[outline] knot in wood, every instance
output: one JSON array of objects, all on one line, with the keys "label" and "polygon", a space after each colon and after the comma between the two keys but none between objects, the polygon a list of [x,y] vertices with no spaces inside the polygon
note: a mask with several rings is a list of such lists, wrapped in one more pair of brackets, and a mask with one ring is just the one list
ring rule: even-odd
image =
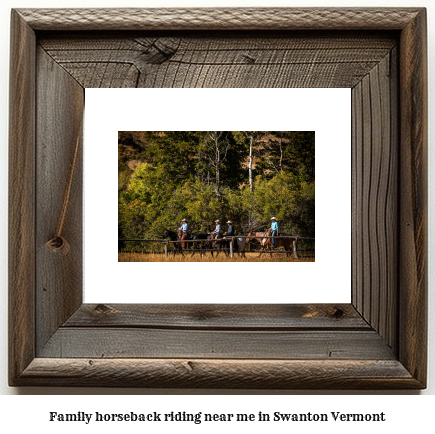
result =
[{"label": "knot in wood", "polygon": [[50,251],[54,253],[63,253],[61,254],[66,255],[68,254],[70,250],[70,246],[66,239],[64,237],[60,236],[55,236],[49,240],[45,243],[45,247]]},{"label": "knot in wood", "polygon": [[103,304],[99,304],[94,308],[94,312],[98,314],[106,314],[115,312],[115,309]]},{"label": "knot in wood", "polygon": [[146,63],[158,65],[163,63],[169,60],[173,57],[177,50],[177,48],[170,45],[169,41],[165,41],[159,39],[152,41],[136,40],[136,42],[140,43],[145,47],[142,53],[143,59]]},{"label": "knot in wood", "polygon": [[333,317],[337,319],[341,319],[344,315],[345,314],[343,310],[339,308],[337,309],[335,309],[332,315]]},{"label": "knot in wood", "polygon": [[244,53],[246,54],[243,54],[243,56],[246,61],[246,63],[250,64],[254,64],[256,62],[256,58],[253,57],[248,54]]}]

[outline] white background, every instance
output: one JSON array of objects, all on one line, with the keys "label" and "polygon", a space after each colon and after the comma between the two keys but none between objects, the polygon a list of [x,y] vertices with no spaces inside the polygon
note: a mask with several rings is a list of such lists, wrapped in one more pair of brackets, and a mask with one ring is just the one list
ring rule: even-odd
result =
[{"label": "white background", "polygon": [[[428,8],[429,39],[429,140],[435,128],[435,116],[433,108],[435,85],[432,75],[434,69],[435,17],[435,6],[432,0],[414,1],[410,0],[380,1],[361,0],[357,2],[326,0],[308,1],[257,0],[228,0],[224,1],[166,0],[161,1],[127,0],[72,0],[65,2],[50,0],[33,1],[3,0],[0,5],[0,39],[1,43],[0,80],[0,184],[0,287],[0,393],[7,395],[31,395],[42,394],[48,396],[4,396],[0,397],[1,418],[0,425],[2,429],[10,423],[9,429],[45,430],[49,432],[77,432],[77,429],[91,429],[95,433],[95,426],[69,425],[48,425],[47,412],[62,408],[71,411],[97,411],[101,408],[139,411],[165,405],[170,410],[180,410],[194,408],[211,408],[216,412],[229,410],[242,412],[262,406],[275,407],[282,411],[302,410],[345,411],[389,411],[392,419],[385,425],[347,425],[322,427],[324,432],[349,432],[349,427],[356,432],[409,432],[415,430],[421,431],[433,426],[432,414],[435,402],[433,396],[421,397],[412,395],[433,395],[435,390],[435,378],[434,371],[435,351],[433,314],[435,307],[433,294],[434,268],[431,262],[435,246],[433,231],[429,225],[429,238],[430,244],[429,261],[429,387],[424,391],[387,392],[383,391],[358,391],[352,392],[316,391],[318,395],[326,394],[332,396],[293,396],[313,393],[301,391],[265,392],[260,391],[166,390],[141,390],[69,388],[8,388],[7,382],[7,175],[8,94],[9,16],[11,7],[76,7],[211,6],[336,6],[347,7],[351,6],[424,6]],[[266,428],[286,432],[307,428],[320,429],[316,426],[285,425],[279,429],[272,425]],[[95,399],[91,394],[114,394],[130,394],[118,400],[108,396]],[[434,190],[430,189],[429,206],[430,220],[433,220]],[[177,397],[134,396],[135,395],[174,394],[189,394],[183,398]],[[191,425],[176,425],[176,430],[194,430]],[[430,147],[430,170],[433,171],[433,143]],[[196,396],[195,394],[212,395],[216,393],[226,393],[234,396]],[[114,425],[109,432],[125,429],[126,425]],[[222,425],[216,424],[210,431],[222,432]],[[146,427],[139,425],[134,432],[146,432]],[[241,393],[258,395],[254,397],[238,397]],[[233,425],[232,429],[240,431],[239,425]],[[63,397],[51,396],[56,394],[67,395]],[[402,396],[381,396],[397,394]],[[75,393],[83,396],[73,397]],[[103,429],[108,432],[106,424]],[[358,396],[343,396],[347,394]]]},{"label": "white background", "polygon": [[[86,89],[84,162],[85,166],[85,254],[84,286],[85,302],[92,303],[349,303],[351,298],[351,89]],[[118,262],[117,225],[118,221],[117,182],[118,131],[165,130],[240,131],[255,130],[263,131],[316,131],[316,262],[280,263],[159,263]],[[94,234],[106,234],[96,244]],[[102,149],[105,149],[105,159],[101,160]],[[181,280],[181,275],[195,277]],[[196,284],[196,280],[208,283]],[[339,242],[331,243],[332,237]],[[97,174],[94,169],[99,162]],[[227,101],[238,101],[232,105]]]}]

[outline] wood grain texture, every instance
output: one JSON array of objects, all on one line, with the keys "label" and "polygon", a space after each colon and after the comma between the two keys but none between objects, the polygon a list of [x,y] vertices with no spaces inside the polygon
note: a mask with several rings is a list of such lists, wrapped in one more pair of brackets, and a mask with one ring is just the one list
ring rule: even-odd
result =
[{"label": "wood grain texture", "polygon": [[397,142],[398,110],[390,102],[397,101],[398,85],[396,72],[391,72],[391,63],[396,64],[397,49],[393,48],[352,90],[353,109],[352,144],[353,187],[352,192],[352,244],[353,266],[356,272],[352,282],[355,307],[374,329],[378,331],[392,348],[397,348],[397,324],[398,318],[394,303],[397,298],[397,285],[398,263],[397,259],[398,233],[397,217],[399,198],[398,182],[399,166],[399,148]]},{"label": "wood grain texture", "polygon": [[281,35],[277,33],[260,36],[254,34],[232,33],[226,32],[225,36],[209,34],[201,37],[152,35],[145,37],[141,34],[132,35],[127,38],[114,35],[106,36],[88,34],[77,38],[72,34],[54,38],[42,37],[39,42],[49,55],[67,71],[84,87],[199,88],[279,88],[283,87],[302,88],[320,87],[324,88],[353,87],[381,61],[397,43],[396,37],[379,34],[364,36],[353,33],[339,34],[321,33]]},{"label": "wood grain texture", "polygon": [[379,389],[387,388],[398,389],[417,389],[421,386],[406,370],[399,362],[387,360],[351,360],[347,361],[327,360],[281,361],[273,360],[266,363],[262,360],[147,359],[46,359],[36,358],[23,373],[18,382],[26,385],[89,386],[112,387],[153,387],[166,388],[171,387],[194,388],[203,387],[207,388],[270,389],[352,389],[358,388]]},{"label": "wood grain texture", "polygon": [[352,224],[352,302],[357,309],[361,310],[363,303],[363,260],[361,260],[361,256],[364,252],[363,244],[362,205],[363,198],[362,194],[356,194],[361,187],[362,181],[363,147],[358,145],[362,143],[362,131],[363,127],[362,116],[362,87],[359,82],[352,90],[351,106],[352,114],[351,136],[352,154],[351,160],[352,168],[351,172],[352,186],[351,196],[352,210],[351,214]]},{"label": "wood grain texture", "polygon": [[247,359],[257,359],[272,360],[276,359],[299,360],[316,359],[326,360],[332,358],[342,360],[346,359],[357,360],[395,360],[395,355],[379,335],[373,330],[354,331],[340,330],[296,330],[284,331],[270,330],[240,330],[236,328],[229,330],[214,330],[139,328],[111,328],[109,334],[106,328],[88,327],[58,329],[37,356],[55,358],[64,357],[115,358],[120,357],[131,358],[135,357],[144,358],[180,358]]},{"label": "wood grain texture", "polygon": [[9,317],[9,378],[13,379],[20,374],[35,356],[35,343],[33,338],[35,331],[35,299],[34,290],[35,268],[35,124],[35,83],[33,79],[35,72],[35,35],[26,22],[25,22],[13,11],[11,22],[10,103],[9,142],[10,146],[9,163]]},{"label": "wood grain texture", "polygon": [[[37,197],[36,220],[37,229],[36,240],[36,260],[38,265],[36,275],[37,353],[42,348],[52,334],[65,322],[80,305],[82,301],[82,210],[83,172],[80,152],[79,161],[74,170],[70,194],[66,206],[66,220],[61,234],[69,246],[67,251],[54,251],[47,248],[46,243],[55,236],[64,200],[64,196],[70,173],[76,141],[82,136],[82,122],[84,106],[84,89],[40,48],[37,52],[37,136],[36,185]],[[51,311],[50,315],[44,314]]]},{"label": "wood grain texture", "polygon": [[[424,388],[426,383],[427,233],[427,125],[426,18],[424,9],[314,9],[144,10],[22,10],[13,13],[12,71],[16,73],[11,83],[11,166],[20,176],[18,185],[11,184],[11,234],[20,242],[16,246],[11,240],[10,333],[10,384],[15,385],[55,385],[137,387],[324,388]],[[51,257],[42,247],[55,225],[74,146],[74,136],[81,128],[84,87],[156,87],[352,87],[352,231],[352,305],[251,306],[159,305],[81,305],[81,184],[74,184],[69,217],[64,228],[71,243],[71,255]],[[17,249],[29,241],[29,249]]]},{"label": "wood grain texture", "polygon": [[[400,98],[399,94],[400,90],[399,73],[399,62],[400,50],[397,48],[392,51],[390,66],[390,75],[392,76],[391,85],[394,86],[399,83],[399,92],[391,91],[390,109],[391,113],[397,113],[397,116],[390,116],[390,131],[392,144],[399,144],[400,116],[400,109],[399,104]],[[387,311],[396,312],[396,315],[388,315],[383,319],[387,336],[387,342],[397,342],[396,349],[398,349],[398,342],[399,338],[397,330],[400,312],[398,308],[400,299],[399,291],[397,290],[386,294],[385,304]],[[386,230],[397,234],[397,237],[390,239],[393,244],[391,248],[396,252],[394,256],[400,268],[399,257],[401,246],[399,236],[399,224],[397,221],[397,215],[400,204],[400,195],[397,202],[390,202],[390,208],[386,210],[390,218],[385,223]],[[389,276],[389,286],[399,288],[399,273]],[[400,151],[396,157],[399,161],[394,160],[394,154],[392,155],[391,166],[400,165]],[[396,180],[398,188],[400,188],[399,182],[400,170]],[[390,170],[391,175],[394,180],[395,173]]]},{"label": "wood grain texture", "polygon": [[407,366],[411,374],[426,382],[427,329],[427,180],[427,67],[427,46],[426,11],[422,10],[416,19],[410,22],[401,35],[401,52],[400,59],[401,65],[400,84],[401,92],[400,103],[401,115],[400,122],[401,166],[400,189],[400,255],[399,259],[400,267],[399,281],[400,289],[399,359]]},{"label": "wood grain texture", "polygon": [[184,304],[84,304],[65,322],[64,327],[89,327],[93,325],[100,327],[134,327],[164,329],[207,330],[265,330],[269,331],[310,330],[370,330],[371,328],[355,309],[352,305],[328,305],[318,304],[300,305],[270,304],[240,305],[196,304],[192,305]]},{"label": "wood grain texture", "polygon": [[55,28],[59,30],[148,30],[165,28],[165,30],[243,30],[292,30],[311,29],[319,30],[376,29],[401,30],[413,19],[419,14],[421,8],[243,8],[209,8],[187,9],[183,8],[165,9],[105,9],[19,9],[18,11],[34,30],[51,30]]}]

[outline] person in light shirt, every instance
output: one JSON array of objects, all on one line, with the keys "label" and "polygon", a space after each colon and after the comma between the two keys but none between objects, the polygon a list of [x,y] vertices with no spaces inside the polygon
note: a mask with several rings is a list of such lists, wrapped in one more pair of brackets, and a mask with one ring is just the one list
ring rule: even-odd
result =
[{"label": "person in light shirt", "polygon": [[228,236],[234,236],[235,234],[234,226],[231,220],[228,220],[227,223],[229,225],[228,227],[228,231],[223,235]]},{"label": "person in light shirt", "polygon": [[186,219],[183,219],[182,222],[182,226],[177,230],[180,230],[184,232],[188,232],[188,224]]},{"label": "person in light shirt", "polygon": [[[182,221],[182,225],[178,230],[183,232],[181,239],[184,240],[188,239],[189,236],[188,231],[188,224],[186,219],[183,219]],[[181,243],[182,247],[184,248],[186,247],[186,243]]]},{"label": "person in light shirt", "polygon": [[[278,229],[279,227],[278,222],[277,222],[275,217],[272,217],[271,220],[272,220],[271,227],[271,236],[273,237],[278,235]],[[275,244],[275,240],[276,239],[272,238],[272,245],[274,248]]]},{"label": "person in light shirt", "polygon": [[220,238],[221,234],[221,229],[220,220],[216,220],[215,222],[216,226],[213,232],[212,232],[215,239],[218,238]]}]

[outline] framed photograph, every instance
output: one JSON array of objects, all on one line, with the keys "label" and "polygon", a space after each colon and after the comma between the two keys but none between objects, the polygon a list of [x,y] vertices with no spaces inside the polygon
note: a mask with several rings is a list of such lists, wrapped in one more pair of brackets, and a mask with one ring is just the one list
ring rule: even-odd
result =
[{"label": "framed photograph", "polygon": [[[427,81],[426,9],[422,8],[344,8],[218,9],[20,9],[11,11],[9,262],[9,385],[271,389],[417,389],[426,388],[427,352]],[[113,236],[105,231],[86,231],[84,193],[87,187],[83,138],[91,120],[85,120],[85,88],[135,88],[168,91],[174,88],[223,89],[347,88],[351,91],[350,186],[351,255],[345,271],[350,273],[350,303],[234,302],[170,301],[154,302],[148,294],[160,292],[159,282],[144,275],[144,303],[83,302],[84,275],[98,258],[89,257],[88,243],[98,246],[99,239]],[[276,277],[284,292],[293,284],[290,275]],[[334,286],[335,280],[324,277],[323,291]],[[104,142],[96,144],[101,147],[101,165],[106,161]],[[330,244],[337,243],[340,234],[330,233]],[[343,259],[337,254],[337,275]],[[201,276],[201,286],[206,289],[206,279]],[[116,291],[126,291],[121,282]],[[318,255],[314,264],[322,266]]]},{"label": "framed photograph", "polygon": [[[84,303],[224,303],[229,304],[264,303],[349,303],[351,299],[351,117],[351,89],[298,89],[232,88],[184,89],[98,89],[86,89],[84,161],[84,210],[84,233],[92,235],[84,238]],[[274,216],[283,245],[274,247],[265,233],[272,225]],[[221,241],[209,240],[217,226],[216,219],[220,219]],[[184,223],[190,235],[184,246],[178,237]],[[232,220],[237,236],[231,246],[227,231]],[[291,285],[284,287],[275,276],[291,275]],[[108,234],[117,232],[119,237],[101,236],[96,244],[94,234]],[[220,165],[218,195],[215,168],[217,159]],[[338,242],[331,243],[330,233],[340,234]],[[324,290],[324,281],[334,281],[333,287]],[[337,262],[333,258],[340,256],[341,273],[337,273]],[[141,131],[144,125],[160,131]],[[103,142],[105,162],[101,164]],[[160,291],[147,291],[150,285]],[[334,144],[331,158],[331,137]],[[285,127],[293,131],[279,131]]]}]

